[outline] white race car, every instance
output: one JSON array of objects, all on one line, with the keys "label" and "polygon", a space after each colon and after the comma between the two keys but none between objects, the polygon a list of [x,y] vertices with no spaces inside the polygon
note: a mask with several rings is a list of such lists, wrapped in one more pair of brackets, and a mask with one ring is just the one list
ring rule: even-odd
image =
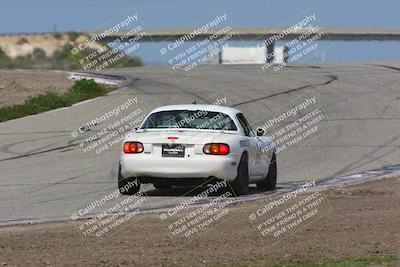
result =
[{"label": "white race car", "polygon": [[247,194],[249,183],[256,183],[258,188],[265,190],[272,190],[276,187],[277,171],[276,157],[273,145],[265,135],[265,130],[260,128],[254,133],[245,117],[239,110],[223,106],[190,104],[192,105],[173,105],[160,107],[153,110],[146,117],[138,129],[128,134],[123,141],[122,152],[120,156],[118,176],[118,185],[121,193],[129,195],[138,193],[141,183],[152,183],[158,189],[168,188],[174,185],[196,185],[211,179],[222,179],[228,182],[229,188],[236,195]]}]

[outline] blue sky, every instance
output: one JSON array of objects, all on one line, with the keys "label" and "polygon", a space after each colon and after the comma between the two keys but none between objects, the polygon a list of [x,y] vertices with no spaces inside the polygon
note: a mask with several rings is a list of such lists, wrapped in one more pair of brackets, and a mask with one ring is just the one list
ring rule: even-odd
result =
[{"label": "blue sky", "polygon": [[54,22],[60,31],[75,30],[82,30],[95,28],[102,24],[105,20],[109,20],[131,8],[136,8],[146,26],[150,28],[178,28],[190,24],[195,20],[218,9],[223,8],[231,19],[234,26],[244,28],[253,27],[260,28],[277,26],[292,16],[308,8],[312,8],[323,23],[325,27],[334,28],[400,28],[399,12],[400,8],[400,2],[395,0],[388,1],[366,1],[362,0],[352,1],[337,0],[333,1],[309,0],[275,1],[257,0],[204,0],[198,1],[188,0],[46,0],[0,0],[0,32],[52,31]]},{"label": "blue sky", "polygon": [[[233,27],[242,28],[262,28],[279,27],[285,22],[308,9],[318,17],[318,24],[326,28],[355,28],[400,29],[400,2],[395,0],[387,1],[350,1],[338,0],[334,1],[306,0],[281,1],[251,0],[244,1],[236,0],[204,0],[198,1],[182,0],[62,0],[0,0],[0,33],[31,32],[52,32],[55,23],[58,31],[81,30],[88,30],[102,28],[110,21],[132,9],[136,10],[144,26],[149,29],[170,28],[186,28],[199,19],[206,17],[211,13],[221,9],[225,10]],[[325,59],[331,61],[354,60],[386,60],[391,59],[398,54],[400,47],[398,42],[335,42],[326,52]],[[158,59],[149,55],[144,59],[150,62]]]}]

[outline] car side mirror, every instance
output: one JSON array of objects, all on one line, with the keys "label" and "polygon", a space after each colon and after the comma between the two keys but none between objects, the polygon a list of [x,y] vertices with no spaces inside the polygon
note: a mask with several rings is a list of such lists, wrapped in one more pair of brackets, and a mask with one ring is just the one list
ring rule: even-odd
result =
[{"label": "car side mirror", "polygon": [[258,129],[257,127],[256,134],[258,136],[264,136],[266,133],[264,129],[260,127]]}]

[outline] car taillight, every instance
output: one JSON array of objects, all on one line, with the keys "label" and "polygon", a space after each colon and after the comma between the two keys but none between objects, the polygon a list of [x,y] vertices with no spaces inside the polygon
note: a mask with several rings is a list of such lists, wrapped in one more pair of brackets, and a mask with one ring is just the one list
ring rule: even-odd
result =
[{"label": "car taillight", "polygon": [[143,149],[143,144],[139,142],[125,142],[123,148],[124,153],[139,153],[143,152],[144,148]]},{"label": "car taillight", "polygon": [[221,143],[211,143],[204,145],[203,150],[203,152],[206,154],[219,155],[225,155],[229,154],[230,150],[230,149],[229,145]]}]

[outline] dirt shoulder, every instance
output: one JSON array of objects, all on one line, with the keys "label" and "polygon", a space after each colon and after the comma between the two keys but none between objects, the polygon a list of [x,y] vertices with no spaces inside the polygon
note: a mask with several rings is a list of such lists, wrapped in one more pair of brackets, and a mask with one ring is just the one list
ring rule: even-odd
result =
[{"label": "dirt shoulder", "polygon": [[50,91],[57,92],[61,94],[67,92],[75,83],[67,79],[69,72],[46,70],[0,70],[0,107],[18,104],[23,104],[28,97],[35,96],[46,91]]},{"label": "dirt shoulder", "polygon": [[[204,234],[188,243],[178,243],[167,234],[167,229],[157,214],[149,214],[139,215],[130,223],[99,243],[99,237],[84,237],[72,222],[8,227],[0,228],[0,266],[17,266],[36,265],[59,266],[63,265],[74,266],[212,266],[218,265],[267,266],[298,261],[306,261],[317,262],[328,259],[359,258],[380,258],[386,256],[394,256],[398,258],[400,254],[400,177],[391,177],[362,184],[327,190],[323,195],[329,204],[329,209],[320,205],[321,215],[299,225],[293,233],[285,235],[277,242],[272,242],[272,239],[262,239],[249,221],[249,211],[264,207],[266,202],[241,205],[230,208],[230,218]],[[278,209],[283,209],[291,204],[287,203]],[[310,192],[303,196],[311,196]],[[394,265],[399,264],[398,260]]]}]

